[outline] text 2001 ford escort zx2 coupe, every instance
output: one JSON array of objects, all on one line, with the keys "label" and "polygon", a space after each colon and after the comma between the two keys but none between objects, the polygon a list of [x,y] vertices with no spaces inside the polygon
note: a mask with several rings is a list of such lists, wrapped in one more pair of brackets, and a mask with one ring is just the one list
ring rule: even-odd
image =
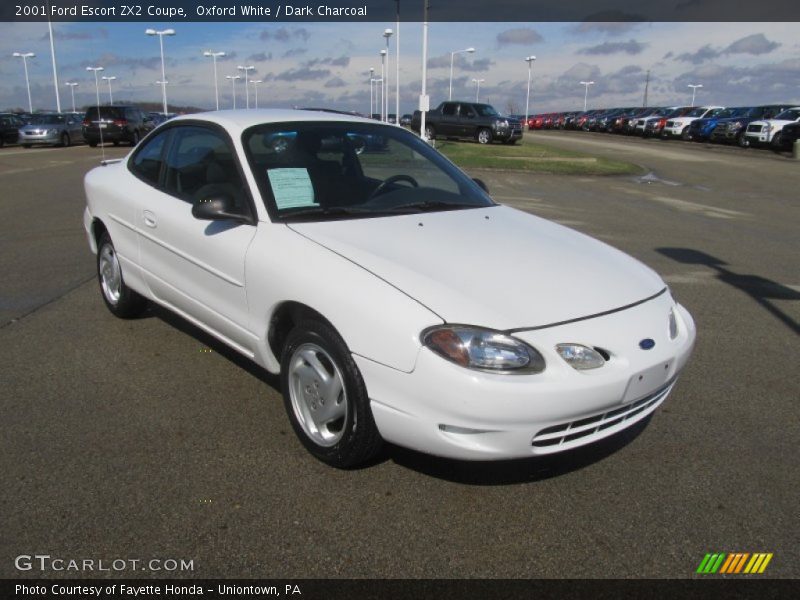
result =
[{"label": "text 2001 ford escort zx2 coupe", "polygon": [[591,443],[628,427],[652,413],[666,398],[690,355],[696,335],[692,317],[673,298],[659,275],[623,253],[570,229],[493,202],[481,186],[414,135],[398,127],[331,113],[249,110],[179,117],[154,130],[125,160],[93,169],[85,178],[87,205],[84,220],[91,248],[96,252],[101,295],[112,314],[133,317],[151,300],[169,308],[281,378],[287,413],[296,433],[313,455],[333,466],[348,467],[373,457],[383,440],[441,456],[463,459],[502,459],[554,453]]}]

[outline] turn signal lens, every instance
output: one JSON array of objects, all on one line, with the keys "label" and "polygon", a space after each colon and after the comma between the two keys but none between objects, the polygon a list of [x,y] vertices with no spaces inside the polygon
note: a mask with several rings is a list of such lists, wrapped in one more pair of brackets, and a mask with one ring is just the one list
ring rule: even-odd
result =
[{"label": "turn signal lens", "polygon": [[592,348],[579,344],[558,344],[555,349],[561,357],[571,366],[577,370],[588,370],[601,367],[605,364],[605,360],[601,354]]},{"label": "turn signal lens", "polygon": [[677,318],[675,314],[675,310],[674,308],[670,310],[669,317],[669,336],[671,340],[675,340],[678,334],[678,329]]},{"label": "turn signal lens", "polygon": [[423,332],[422,341],[425,346],[441,356],[465,368],[504,373],[508,372],[521,373],[537,373],[543,371],[545,366],[544,359],[538,351],[517,339],[499,332],[468,326],[443,326]]}]

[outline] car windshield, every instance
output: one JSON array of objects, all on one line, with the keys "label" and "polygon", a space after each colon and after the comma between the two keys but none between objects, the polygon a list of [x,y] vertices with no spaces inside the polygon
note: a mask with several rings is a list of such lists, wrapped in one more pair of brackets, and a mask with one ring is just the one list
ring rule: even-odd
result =
[{"label": "car windshield", "polygon": [[494,206],[493,201],[480,187],[436,151],[413,134],[400,128],[359,122],[302,122],[258,125],[245,131],[242,138],[247,158],[271,216],[279,220],[327,220]]},{"label": "car windshield", "polygon": [[779,120],[788,120],[792,121],[800,119],[800,108],[792,108],[784,111],[775,116],[774,119]]},{"label": "car windshield", "polygon": [[686,116],[693,117],[702,117],[708,110],[708,108],[702,107],[697,107],[690,111]]},{"label": "car windshield", "polygon": [[498,116],[499,114],[491,105],[481,104],[475,104],[474,107],[477,112],[478,112],[479,116],[485,117]]},{"label": "car windshield", "polygon": [[721,111],[715,115],[716,117],[723,118],[738,117],[747,114],[750,109],[746,108],[738,107],[740,108],[728,108]]},{"label": "car windshield", "polygon": [[65,119],[64,115],[51,115],[35,115],[30,119],[29,124],[34,125],[46,125],[53,124],[64,123]]},{"label": "car windshield", "polygon": [[731,109],[718,108],[710,111],[705,116],[705,118],[719,117],[726,116],[724,115],[725,111],[730,112]]}]

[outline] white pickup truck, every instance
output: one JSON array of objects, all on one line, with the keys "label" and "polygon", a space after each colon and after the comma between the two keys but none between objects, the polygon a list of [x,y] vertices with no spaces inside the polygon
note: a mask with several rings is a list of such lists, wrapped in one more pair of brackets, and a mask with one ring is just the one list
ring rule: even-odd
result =
[{"label": "white pickup truck", "polygon": [[754,121],[748,125],[745,135],[751,145],[762,145],[771,144],[777,148],[782,146],[781,133],[784,126],[794,122],[800,121],[800,107],[792,107],[778,114],[773,119]]}]

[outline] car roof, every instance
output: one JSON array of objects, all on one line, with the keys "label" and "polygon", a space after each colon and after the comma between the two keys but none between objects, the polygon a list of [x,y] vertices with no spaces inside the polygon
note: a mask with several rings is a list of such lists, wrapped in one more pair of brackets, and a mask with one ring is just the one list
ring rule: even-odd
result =
[{"label": "car roof", "polygon": [[183,121],[195,121],[200,120],[217,124],[228,130],[234,130],[239,132],[256,125],[286,122],[313,121],[318,122],[353,122],[375,124],[374,119],[336,113],[305,110],[281,109],[236,109],[205,112],[178,116],[170,121],[176,123]]}]

